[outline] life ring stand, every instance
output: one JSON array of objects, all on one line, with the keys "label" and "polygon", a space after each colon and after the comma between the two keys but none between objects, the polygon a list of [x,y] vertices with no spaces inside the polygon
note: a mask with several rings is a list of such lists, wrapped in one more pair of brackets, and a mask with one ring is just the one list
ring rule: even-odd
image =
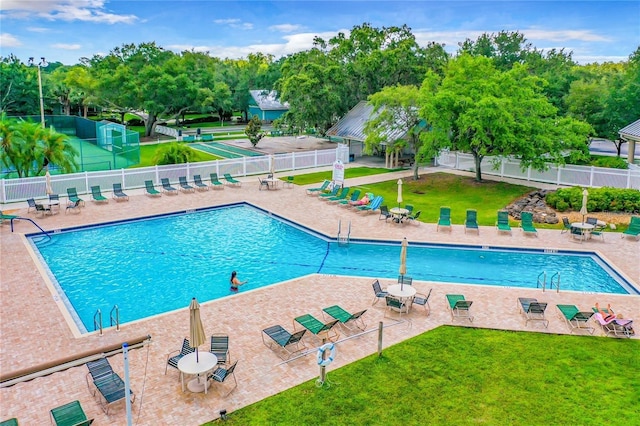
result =
[{"label": "life ring stand", "polygon": [[[317,354],[317,362],[319,366],[323,367],[327,366],[331,364],[335,358],[336,353],[335,344],[333,343],[326,343],[319,348]],[[325,352],[329,350],[329,356],[325,358]]]}]

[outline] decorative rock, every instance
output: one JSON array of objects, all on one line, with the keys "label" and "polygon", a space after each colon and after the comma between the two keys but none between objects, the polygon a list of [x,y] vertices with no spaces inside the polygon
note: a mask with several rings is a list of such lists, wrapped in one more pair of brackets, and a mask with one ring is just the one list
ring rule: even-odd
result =
[{"label": "decorative rock", "polygon": [[545,200],[546,194],[550,191],[546,190],[536,190],[531,192],[521,199],[515,201],[505,208],[513,218],[520,220],[522,211],[533,212],[533,223],[542,223],[555,224],[559,222],[558,218],[555,211],[547,206]]}]

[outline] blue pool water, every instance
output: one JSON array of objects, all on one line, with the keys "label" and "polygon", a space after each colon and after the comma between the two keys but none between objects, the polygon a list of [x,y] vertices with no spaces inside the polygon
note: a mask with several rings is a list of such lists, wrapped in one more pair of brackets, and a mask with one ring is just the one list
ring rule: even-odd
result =
[{"label": "blue pool water", "polygon": [[[43,261],[82,332],[93,329],[93,316],[98,308],[106,317],[113,306],[118,305],[123,323],[186,307],[193,296],[203,302],[230,295],[229,277],[232,270],[237,270],[240,280],[249,280],[241,292],[314,273],[396,279],[399,263],[400,243],[353,242],[347,246],[342,246],[325,237],[289,223],[254,207],[244,204],[57,232],[50,240],[32,234],[29,239]],[[535,288],[538,275],[545,270],[549,276],[560,271],[562,289],[606,293],[627,293],[636,291],[593,253],[548,253],[534,251],[436,246],[410,243],[407,260],[408,275],[418,280]]]}]

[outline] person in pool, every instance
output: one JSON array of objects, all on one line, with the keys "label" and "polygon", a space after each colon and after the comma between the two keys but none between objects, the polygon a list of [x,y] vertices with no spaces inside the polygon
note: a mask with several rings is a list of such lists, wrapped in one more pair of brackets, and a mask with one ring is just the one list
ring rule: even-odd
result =
[{"label": "person in pool", "polygon": [[242,281],[240,281],[237,277],[237,273],[236,271],[232,271],[230,279],[230,287],[231,291],[237,292],[238,291],[238,287],[248,282],[248,280]]}]

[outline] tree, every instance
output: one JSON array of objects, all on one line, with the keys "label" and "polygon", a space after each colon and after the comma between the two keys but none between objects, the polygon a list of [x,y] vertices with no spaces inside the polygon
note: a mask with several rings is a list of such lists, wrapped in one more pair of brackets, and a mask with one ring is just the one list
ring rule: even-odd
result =
[{"label": "tree", "polygon": [[481,163],[485,156],[495,156],[497,161],[504,157],[514,156],[520,159],[522,168],[530,166],[543,171],[549,162],[565,165],[565,155],[573,160],[586,158],[588,151],[587,138],[593,130],[589,124],[570,118],[557,117],[557,111],[542,93],[544,80],[529,74],[525,66],[516,65],[508,71],[499,71],[490,59],[481,56],[475,57],[464,54],[450,62],[442,79],[430,72],[422,85],[421,115],[431,127],[431,131],[423,133],[423,155],[432,154],[443,148],[450,148],[468,152],[474,156],[477,182],[482,180]]},{"label": "tree", "polygon": [[258,142],[264,137],[264,133],[261,132],[261,126],[262,124],[260,119],[257,115],[253,115],[251,119],[247,125],[245,129],[245,133],[254,147],[257,146]]},{"label": "tree", "polygon": [[7,56],[9,57],[0,58],[0,112],[5,112],[11,115],[35,115],[39,113],[39,99],[37,75],[37,68],[29,67],[24,64],[14,55]]},{"label": "tree", "polygon": [[383,142],[387,142],[387,149],[402,148],[406,143],[410,146],[416,160],[413,166],[414,179],[418,180],[418,155],[422,143],[420,135],[426,128],[419,115],[419,106],[420,92],[418,87],[397,85],[385,88],[379,92],[370,96],[368,100],[373,107],[372,117],[366,122],[364,131],[366,135],[365,144],[367,152],[371,152],[373,148]]}]

